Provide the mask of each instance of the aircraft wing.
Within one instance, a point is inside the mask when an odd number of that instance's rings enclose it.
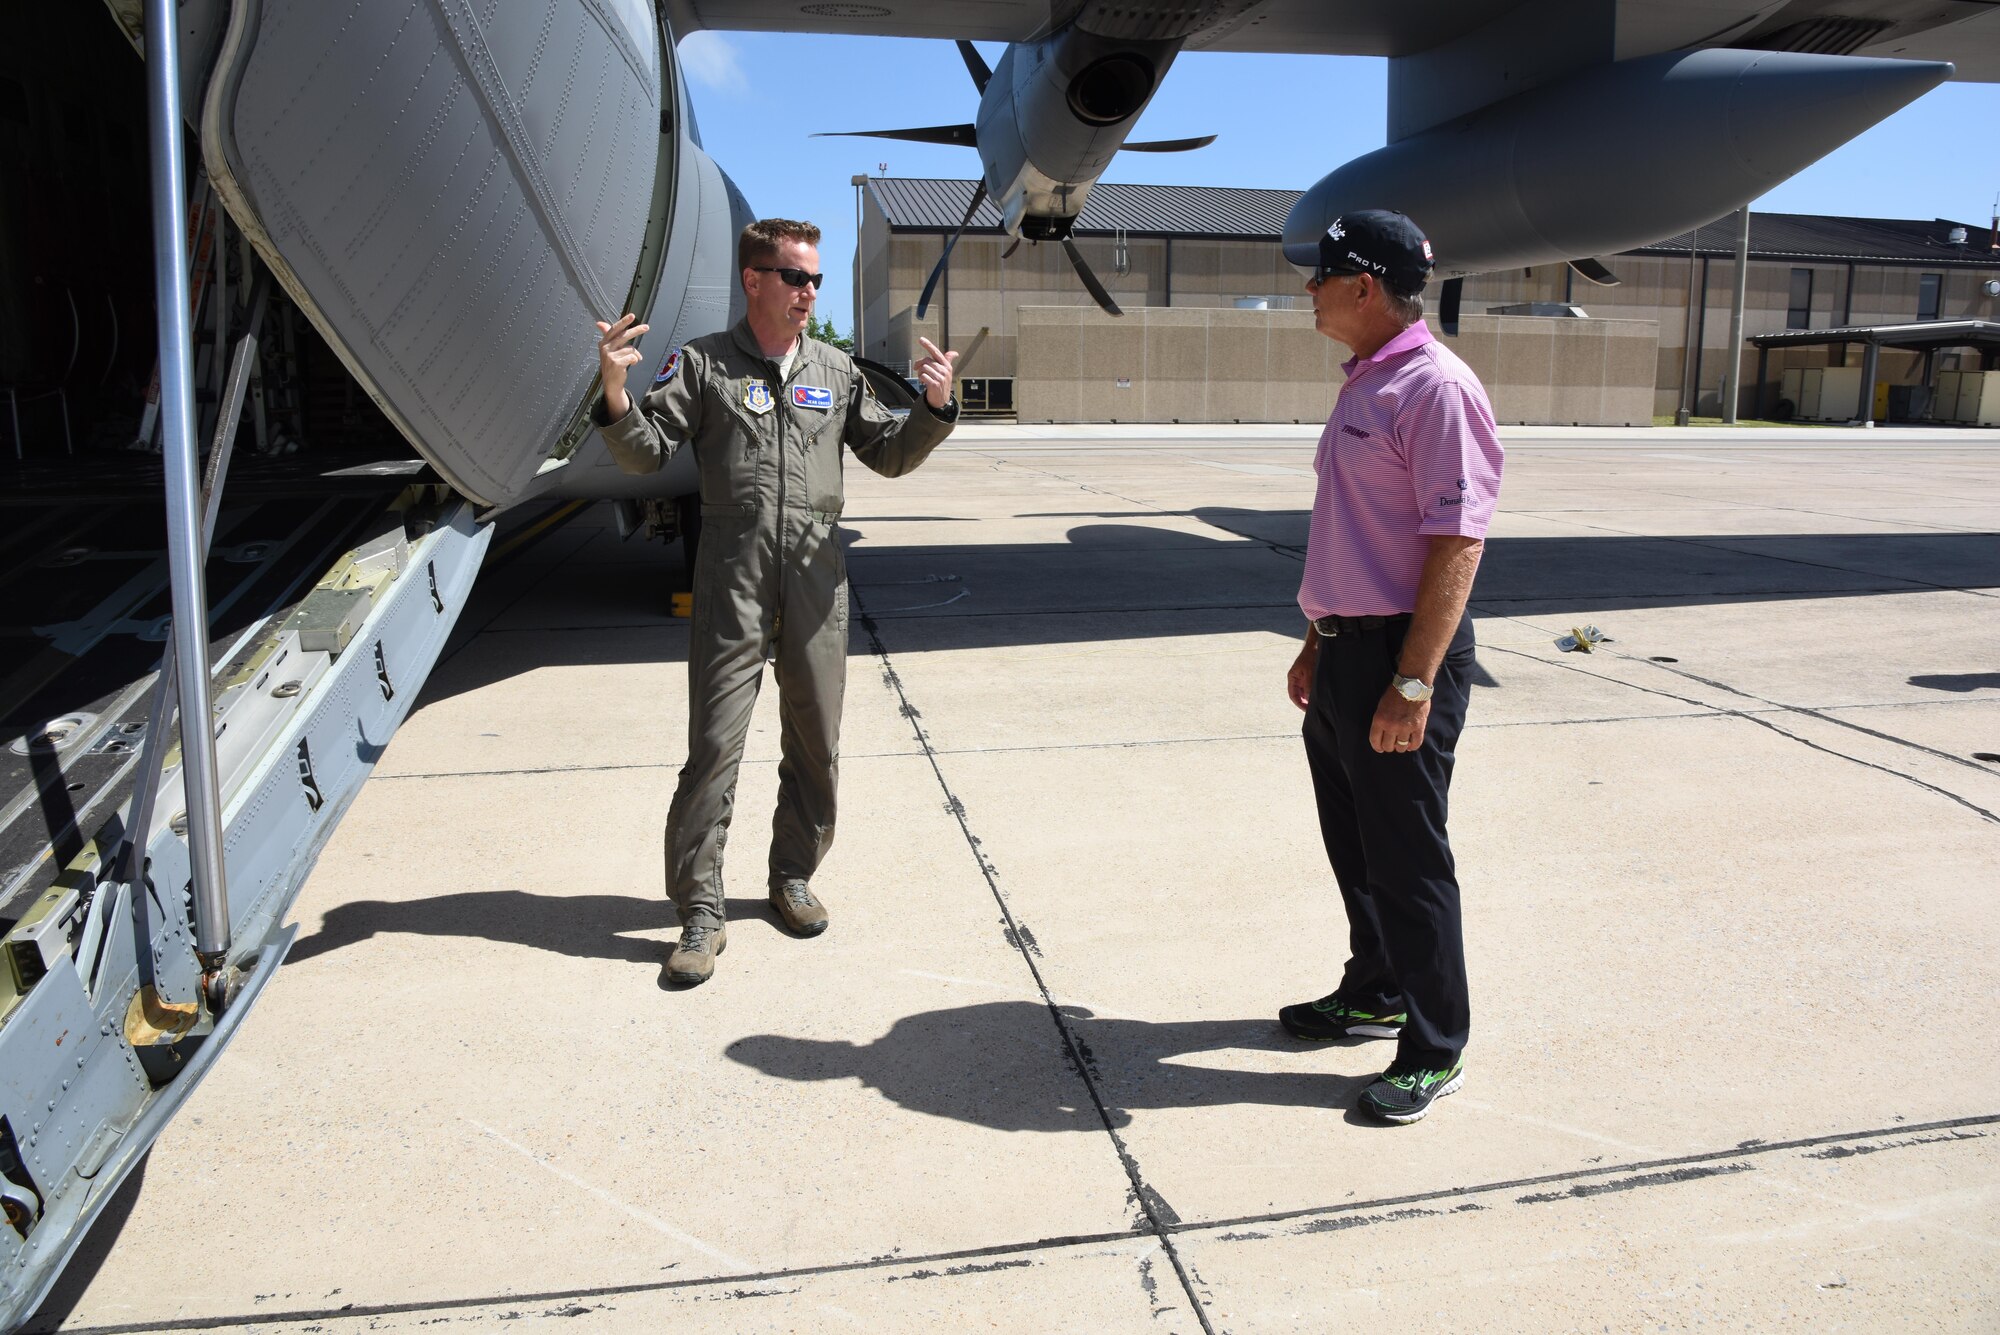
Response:
[[[1394,57],[1416,54],[1491,27],[1497,41],[1530,34],[1538,45],[1592,44],[1594,60],[1627,59],[1685,48],[1729,46],[1956,62],[1958,80],[2000,81],[2000,4],[1990,0],[1611,0],[1574,0],[1554,4],[1525,0],[1462,0],[1449,6],[1409,4],[1407,0],[1209,0],[1199,6],[1189,50]],[[877,3],[799,4],[793,0],[673,0],[669,7],[678,33],[700,28],[939,38],[1016,42],[1077,18],[1100,30],[1140,34],[1189,27],[1188,5],[1164,0],[1154,5],[1075,0],[881,0]],[[1559,21],[1565,11],[1581,21],[1567,28]]]

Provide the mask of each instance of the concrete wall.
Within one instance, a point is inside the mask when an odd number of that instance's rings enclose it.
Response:
[[[1022,422],[1323,422],[1330,413],[1350,351],[1317,333],[1310,312],[1241,310],[1220,306],[1135,309],[1118,319],[1088,307],[1017,307],[1015,408]],[[1501,423],[1605,425],[1649,425],[1657,332],[1651,321],[1478,316],[1464,317],[1459,337],[1445,341],[1482,377]]]
[[[941,235],[890,234],[872,200],[867,207],[862,246],[869,355],[893,364],[910,361],[919,335],[962,350],[987,331],[967,374],[1047,381],[1044,389],[1016,385],[1024,420],[1033,402],[1067,402],[1074,385],[1082,420],[1318,420],[1325,412],[1304,410],[1336,375],[1344,355],[1311,354],[1309,303],[1298,276],[1270,242],[1190,239],[1152,240],[1080,239],[1078,246],[1133,325],[1162,331],[1142,338],[1097,312],[1057,244],[1022,244],[1003,262],[1008,237],[964,236],[925,320],[915,321],[913,306],[945,240]],[[1696,413],[1716,416],[1727,359],[1734,259],[1718,256],[1696,262],[1698,358],[1687,351],[1689,260],[1678,256],[1626,255],[1607,259],[1621,285],[1599,288],[1559,264],[1474,277],[1464,285],[1462,353],[1486,380],[1504,420],[1526,422],[1644,422],[1676,412],[1686,376],[1698,365]],[[1745,336],[1785,329],[1794,266],[1813,270],[1812,326],[1914,321],[1923,268],[1753,260],[1748,287]],[[1116,359],[1122,369],[1108,376],[1049,361],[1042,349],[1023,346],[1022,320],[1060,344],[1052,310],[1075,311],[1093,333],[1088,356]],[[1757,386],[1757,352],[1740,350],[1745,413],[1772,406],[1783,369],[1858,360],[1859,349],[1797,349],[1771,354],[1762,387]],[[1980,291],[1982,281],[2000,276],[2000,262],[1990,270],[1945,270],[1941,317],[2000,319],[2000,301]],[[1597,332],[1561,331],[1543,321],[1487,315],[1489,308],[1531,301],[1569,301],[1588,311]],[[1216,376],[1196,408],[1192,377],[1160,360],[1167,348],[1194,349],[1196,328]],[[1918,383],[1925,371],[1919,354],[1883,351],[1879,375],[1892,383]],[[1180,319],[1182,312],[1229,312],[1244,297],[1265,298],[1274,309]],[[1632,362],[1643,342],[1651,369],[1640,378]],[[1643,412],[1631,393],[1641,379],[1650,389]],[[1120,395],[1148,398],[1155,406],[1139,410]],[[1109,405],[1083,386],[1108,385]],[[1132,390],[1116,391],[1119,375],[1134,380]],[[1266,371],[1241,372],[1262,355]],[[1590,383],[1594,363],[1607,378]]]

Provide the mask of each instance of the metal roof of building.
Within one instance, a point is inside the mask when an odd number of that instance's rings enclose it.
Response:
[[[1966,319],[1847,327],[1811,330],[1791,330],[1749,337],[1746,341],[1761,348],[1861,343],[1908,349],[1972,347],[2000,350],[2000,322]]]
[[[1125,232],[1153,236],[1237,237],[1276,242],[1289,211],[1301,192],[1288,190],[1098,183],[1091,187],[1076,227],[1077,232]],[[893,230],[949,232],[958,225],[978,183],[970,180],[870,177],[869,190]],[[999,232],[1002,217],[990,199],[982,203],[967,232]]]
[[[1990,249],[1996,234],[1985,228],[1967,227],[1968,243],[1956,247],[1947,240],[1954,222],[1769,213],[1751,214],[1751,249],[1753,258],[2000,268],[2000,252]],[[1124,231],[1143,236],[1192,236],[1276,242],[1299,191],[1100,182],[1092,187],[1075,229],[1080,232]],[[867,187],[893,231],[948,232],[957,226],[977,184],[973,180],[871,177]],[[1736,246],[1736,221],[1728,217],[1697,229],[1700,254],[1732,256]],[[968,233],[1000,231],[1000,214],[990,199],[982,203],[967,229]],[[1625,253],[1649,255],[1687,254],[1690,237],[1686,233]]]

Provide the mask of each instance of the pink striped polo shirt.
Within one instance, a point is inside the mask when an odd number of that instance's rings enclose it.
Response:
[[[1318,482],[1299,604],[1306,617],[1388,615],[1413,611],[1430,535],[1484,536],[1497,502],[1503,455],[1488,398],[1476,375],[1419,320],[1366,359],[1350,359],[1343,368],[1347,376],[1316,452]]]

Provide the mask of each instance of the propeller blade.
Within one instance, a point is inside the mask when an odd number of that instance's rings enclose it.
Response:
[[[955,365],[955,374],[961,378],[965,377],[968,368],[990,333],[990,326],[982,326],[971,342],[961,353]]]
[[[983,178],[976,186],[970,205],[960,223],[948,239],[939,260],[934,267],[922,292],[916,310],[916,317],[921,320],[925,316],[932,297],[948,263],[949,257],[959,238],[986,198],[986,187]]]
[[[981,55],[970,41],[960,39],[957,43],[958,49],[979,92],[983,95],[992,76],[992,72]]]
[[[1458,335],[1463,278],[1453,278],[1446,281],[1441,289],[1438,313],[1441,330],[1448,336]]]
[[[1062,245],[1081,282],[1100,307],[1113,316],[1122,316],[1123,312],[1097,278],[1084,259],[1072,239],[1066,236],[1062,238]]]
[[[888,130],[850,132],[819,132],[808,137],[876,137],[914,142],[976,146],[976,127],[971,124],[954,125]]]
[[[1156,153],[1165,153],[1191,151],[1205,147],[1215,142],[1217,135],[1211,134],[1204,136],[1171,140],[1136,142],[1128,142],[1121,146],[1124,151]]]
[[[1023,242],[1023,238],[1017,236],[1011,243],[1002,253],[1001,258],[1003,261],[1011,257],[1019,248]]]
[[[1592,258],[1585,257],[1568,261],[1569,265],[1578,275],[1595,284],[1606,286],[1620,285],[1621,280],[1602,263]]]

